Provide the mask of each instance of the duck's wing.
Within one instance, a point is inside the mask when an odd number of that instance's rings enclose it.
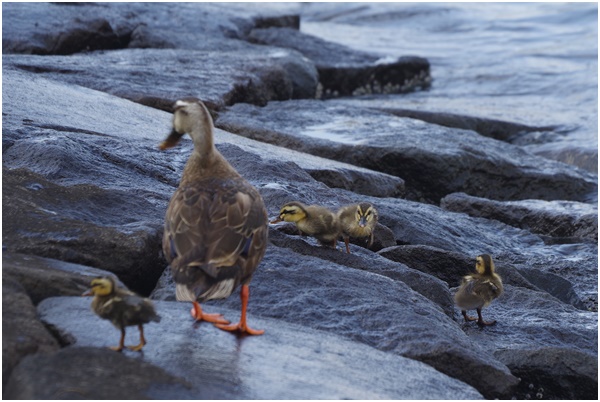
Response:
[[[165,232],[163,238],[163,251],[170,262],[176,283],[192,283],[205,274],[216,280],[239,275],[239,270],[253,270],[263,257],[266,246],[267,238],[267,213],[262,199],[256,189],[242,179],[234,179],[222,181],[213,179],[178,189],[172,197],[165,217]]]

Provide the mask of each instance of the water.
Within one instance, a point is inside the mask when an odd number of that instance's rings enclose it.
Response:
[[[598,122],[598,12],[596,3],[559,4],[555,3],[302,3],[302,31],[352,48],[377,54],[383,57],[411,55],[423,56],[429,60],[434,81],[430,90],[403,95],[381,96],[368,102],[377,102],[385,106],[454,113],[505,120],[538,127],[547,126],[555,127],[551,135],[530,136],[528,148],[532,152],[551,154],[557,159],[575,164],[597,173]]]

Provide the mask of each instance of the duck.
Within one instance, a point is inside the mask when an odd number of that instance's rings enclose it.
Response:
[[[151,300],[140,296],[133,292],[123,288],[118,287],[114,278],[108,276],[104,277],[97,277],[91,281],[91,287],[83,296],[94,296],[91,306],[92,310],[99,316],[104,319],[110,320],[113,325],[121,331],[121,335],[119,345],[114,347],[110,347],[110,349],[120,352],[125,348],[124,344],[127,326],[138,326],[140,337],[140,343],[135,346],[127,346],[127,348],[136,351],[141,351],[144,346],[147,342],[144,336],[143,325],[152,321],[156,322],[160,322],[160,317],[156,312]]]
[[[487,326],[496,324],[496,320],[490,321],[485,321],[482,316],[481,309],[486,307],[503,293],[503,286],[501,277],[495,271],[495,266],[492,257],[488,254],[483,254],[476,257],[476,272],[464,277],[460,286],[455,296],[455,303],[460,308],[465,321],[468,322],[477,320],[477,324],[481,326]],[[472,317],[467,315],[467,310],[477,309],[478,318]]]
[[[163,253],[170,266],[176,289],[176,300],[192,303],[191,314],[196,321],[206,321],[223,330],[250,335],[261,335],[265,331],[251,328],[247,322],[247,310],[250,293],[249,286],[254,273],[263,258],[267,246],[268,218],[264,202],[258,190],[241,176],[214,146],[214,125],[211,115],[202,101],[196,98],[184,98],[174,102],[173,125],[171,132],[159,146],[162,151],[174,147],[186,132],[192,138],[193,150],[184,168],[179,185],[171,198],[166,211],[162,244]],[[232,324],[220,314],[210,314],[203,311],[200,303],[210,300],[227,298],[240,286],[241,314],[239,322]]]
[[[367,247],[371,247],[374,240],[374,233],[378,219],[378,215],[377,211],[373,205],[367,202],[347,205],[340,208],[337,213],[337,218],[340,223],[342,236],[344,240],[346,248],[346,252],[350,255],[349,241],[350,237],[355,238],[368,238]]]
[[[334,248],[335,249],[337,245],[337,240],[340,234],[340,226],[337,217],[332,211],[325,207],[317,205],[306,205],[298,201],[293,201],[287,203],[281,207],[278,217],[270,222],[272,224],[278,223],[283,221],[295,223],[301,234],[314,237],[322,245]]]

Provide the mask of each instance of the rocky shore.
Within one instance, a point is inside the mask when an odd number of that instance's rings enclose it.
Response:
[[[434,84],[428,60],[412,55],[388,61],[307,35],[298,30],[301,16],[292,5],[183,3],[3,3],[3,399],[441,399],[597,399],[598,278],[597,173],[537,155],[510,141],[517,135],[554,128],[454,114],[399,110],[370,105],[366,95],[422,91]],[[191,319],[188,305],[174,301],[174,287],[160,247],[165,210],[192,147],[188,137],[176,148],[162,153],[157,146],[170,130],[172,102],[187,95],[204,99],[215,119],[217,149],[261,192],[271,218],[286,201],[295,200],[332,207],[367,200],[379,210],[380,221],[371,250],[352,244],[352,254],[320,247],[314,239],[299,236],[285,224],[270,226],[267,253],[252,281],[248,320],[266,331],[264,336],[240,338]],[[142,353],[107,350],[118,341],[118,331],[90,311],[90,299],[79,297],[94,276],[114,274],[124,286],[153,299],[162,321],[145,326],[148,344]],[[484,313],[499,323],[483,329],[464,323],[451,298],[462,277],[474,269],[477,254],[493,254],[506,291]],[[206,308],[234,320],[239,313],[239,297],[206,303]],[[135,341],[136,330],[130,329],[127,340]]]

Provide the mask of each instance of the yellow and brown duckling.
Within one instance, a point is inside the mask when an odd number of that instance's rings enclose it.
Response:
[[[140,343],[136,346],[127,346],[130,350],[140,351],[146,343],[143,330],[143,325],[152,321],[159,322],[160,318],[156,313],[153,305],[150,299],[144,298],[126,289],[120,288],[116,285],[114,278],[110,277],[100,277],[92,280],[90,290],[83,295],[86,296],[94,296],[91,306],[93,311],[102,318],[110,320],[113,325],[121,331],[121,335],[118,347],[109,347],[116,351],[120,351],[125,347],[124,344],[127,326],[138,326],[140,334]]]
[[[368,238],[367,248],[371,246],[374,240],[374,232],[377,224],[378,216],[377,211],[373,205],[367,202],[362,203],[347,205],[340,208],[337,213],[337,217],[340,223],[342,236],[343,236],[347,253],[350,253],[349,242],[349,238]]]
[[[484,321],[481,312],[482,308],[486,307],[495,299],[503,293],[503,287],[501,277],[495,273],[495,266],[491,256],[487,254],[483,254],[478,256],[476,260],[476,273],[465,276],[455,296],[455,303],[459,307],[466,322],[477,320],[477,324],[481,326],[492,325],[496,323],[495,320],[488,322]],[[477,309],[478,318],[467,316],[467,310]]]
[[[282,221],[295,223],[301,234],[309,235],[317,239],[320,244],[334,248],[336,248],[338,238],[340,234],[340,228],[338,220],[335,214],[327,208],[316,205],[306,205],[297,201],[293,201],[282,206],[278,217],[269,223],[277,223]]]
[[[246,316],[249,294],[249,284],[256,269],[264,255],[267,244],[268,219],[263,200],[258,191],[237,172],[214,146],[214,126],[210,113],[200,100],[193,98],[177,100],[174,106],[173,128],[171,134],[160,146],[161,151],[175,146],[184,134],[188,133],[193,140],[194,148],[185,166],[179,186],[171,198],[166,214],[162,247],[165,256],[170,265],[176,287],[176,297],[178,301],[190,301],[193,305],[191,312],[194,319],[212,322],[220,329],[255,335],[261,335],[265,330],[254,330],[247,325]],[[220,314],[208,314],[203,312],[199,303],[207,300],[227,298],[241,284],[241,317],[239,323],[230,325]]]

